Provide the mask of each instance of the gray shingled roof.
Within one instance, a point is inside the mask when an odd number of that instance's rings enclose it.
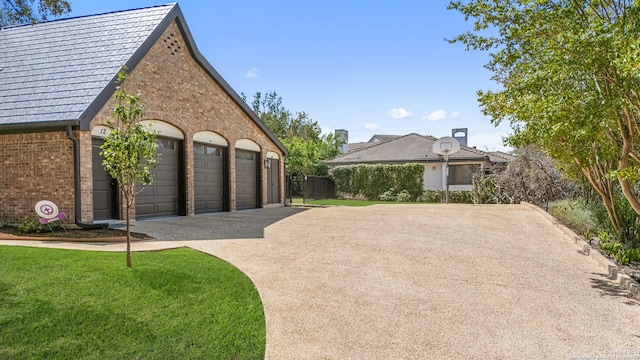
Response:
[[[496,163],[501,162],[507,162],[515,158],[515,156],[501,151],[495,151],[491,152],[488,152],[490,156],[492,162]]]
[[[83,114],[113,80],[120,69],[141,47],[176,4],[54,21],[39,24],[0,29],[0,125],[13,124],[46,123],[64,121],[79,121]]]
[[[401,163],[412,162],[445,161],[431,150],[436,139],[430,136],[424,136],[416,134],[410,134],[389,141],[378,143],[372,146],[353,151],[330,160],[325,161],[328,165],[333,166],[348,164]],[[478,161],[489,160],[490,154],[480,150],[464,146],[461,146],[460,151],[449,156],[450,161]]]
[[[364,149],[370,147],[378,145],[380,143],[372,142],[360,142],[356,143],[349,143],[348,146],[348,152],[352,152]]]
[[[402,137],[402,135],[388,135],[380,134],[376,134],[367,142],[386,142],[394,140],[398,138]]]

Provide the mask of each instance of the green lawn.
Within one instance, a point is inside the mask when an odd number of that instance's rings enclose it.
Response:
[[[260,359],[264,359],[266,330],[262,303],[253,283],[240,271],[226,262],[190,249],[180,249],[160,252],[132,253],[133,268],[126,268],[124,253],[91,252],[21,247],[0,246],[0,359]]]
[[[335,199],[325,199],[323,200],[306,200],[305,204],[317,205],[338,206],[367,206],[381,204],[429,204],[424,202],[406,202],[384,201],[355,200]],[[293,198],[293,205],[302,205],[303,203],[302,198]]]

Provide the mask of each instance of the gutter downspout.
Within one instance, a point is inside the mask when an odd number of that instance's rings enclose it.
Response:
[[[74,212],[75,224],[84,229],[106,229],[109,224],[89,224],[81,222],[81,193],[80,162],[80,148],[79,139],[74,136],[72,132],[72,126],[67,124],[66,130],[67,134],[67,138],[73,142],[74,164]]]

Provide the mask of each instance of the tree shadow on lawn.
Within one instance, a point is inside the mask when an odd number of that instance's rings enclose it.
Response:
[[[307,210],[307,208],[289,207],[276,207],[270,208],[200,215],[185,217],[175,217],[137,221],[132,226],[131,231],[147,234],[157,240],[173,241],[184,240],[209,240],[263,238],[265,228],[279,221]]]

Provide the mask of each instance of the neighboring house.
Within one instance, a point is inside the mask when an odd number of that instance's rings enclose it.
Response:
[[[424,190],[441,190],[446,188],[445,165],[444,157],[433,152],[433,144],[438,140],[431,136],[424,136],[413,133],[405,136],[385,135],[374,135],[367,143],[350,143],[346,148],[347,152],[335,158],[324,162],[331,168],[338,166],[364,164],[370,165],[381,164],[394,164],[419,163],[424,165]],[[449,156],[449,189],[454,190],[471,190],[473,173],[478,169],[487,168],[492,165],[503,166],[513,157],[509,154],[498,152],[484,152],[472,147],[461,146],[459,151]],[[341,133],[342,139],[347,137]]]
[[[53,201],[79,224],[123,217],[117,186],[103,169],[99,148],[109,130],[104,124],[113,114],[117,74],[124,64],[130,70],[130,80],[122,86],[129,92],[139,92],[146,109],[146,123],[157,129],[160,160],[154,171],[154,183],[138,194],[135,210],[137,218],[168,216],[257,208],[270,204],[283,204],[285,147],[198,51],[178,4],[160,6],[45,22],[41,24],[12,27],[0,31],[0,220],[18,222],[33,214],[36,202],[43,199]]]

